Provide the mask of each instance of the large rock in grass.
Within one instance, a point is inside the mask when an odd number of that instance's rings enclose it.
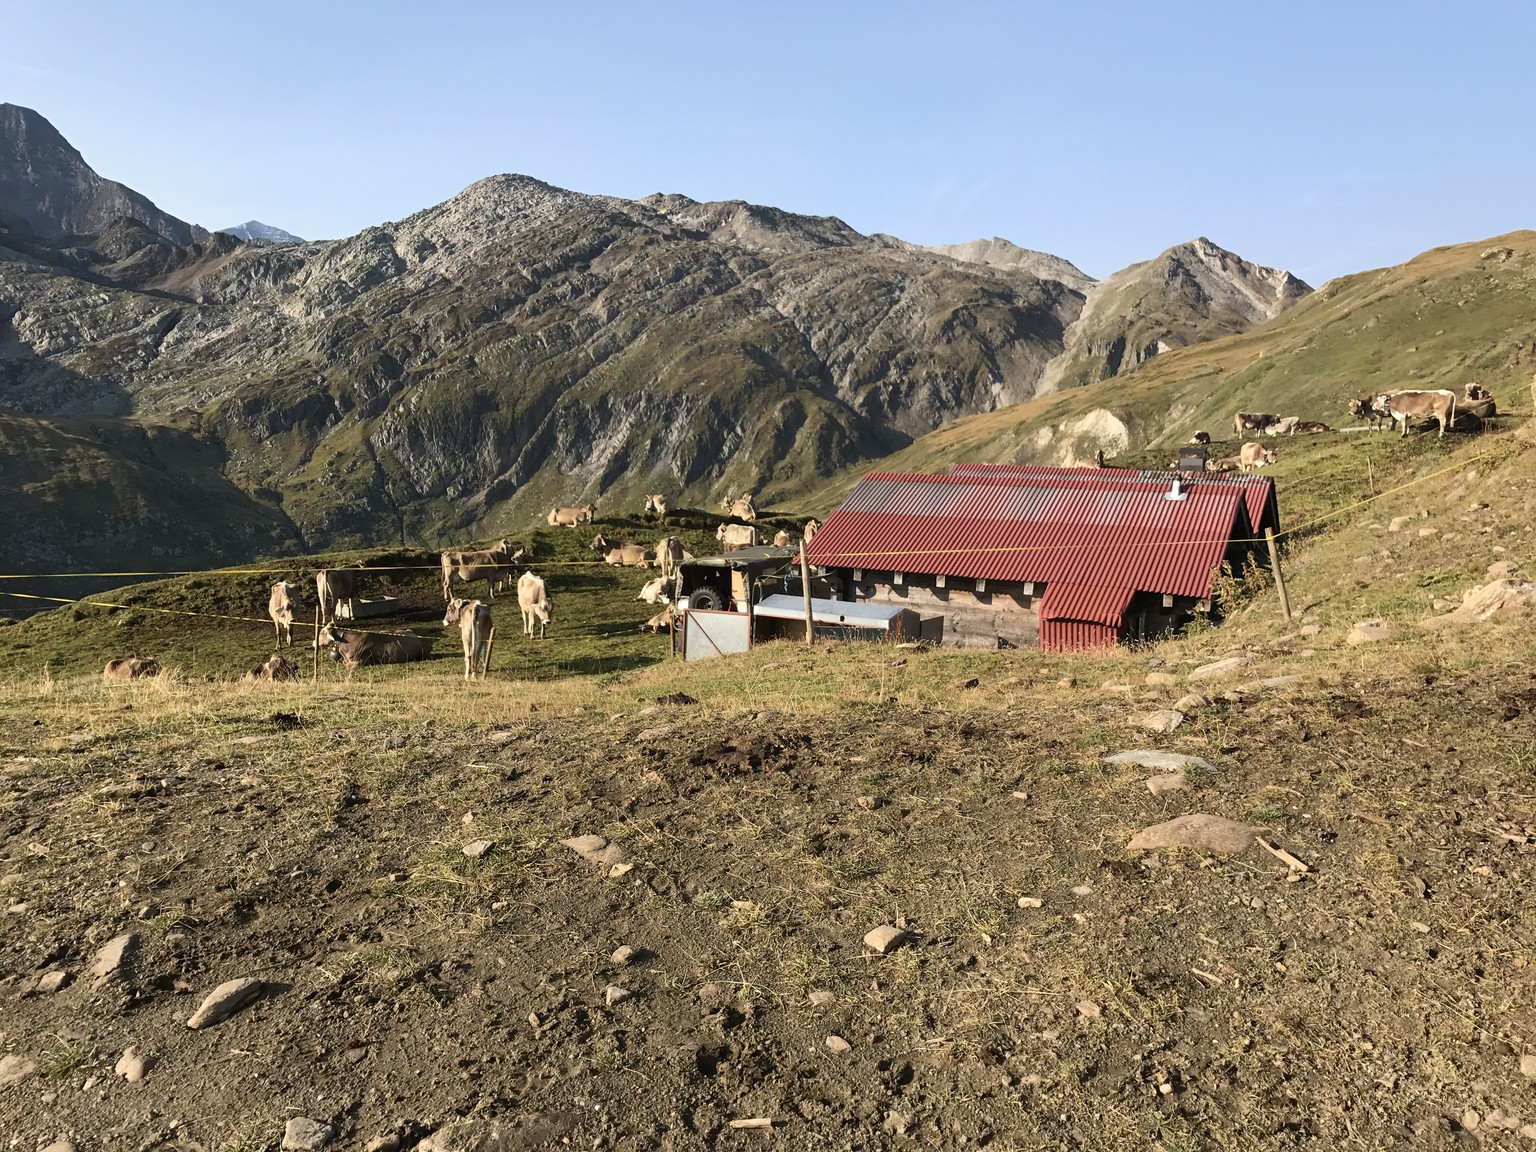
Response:
[[[1182,816],[1147,828],[1136,834],[1126,846],[1130,852],[1182,847],[1219,855],[1233,855],[1249,849],[1261,828],[1210,814],[1197,813]]]

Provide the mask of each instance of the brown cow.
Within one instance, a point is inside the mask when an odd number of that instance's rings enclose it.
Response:
[[[443,622],[444,627],[459,624],[465,662],[465,680],[472,680],[477,670],[483,679],[488,670],[494,625],[490,607],[479,601],[454,598],[449,601]]]
[[[362,587],[362,569],[354,568],[320,570],[316,575],[317,594],[322,624],[334,620],[336,606],[343,600],[353,599],[359,595]]]
[[[341,629],[332,625],[321,629],[319,646],[334,646],[334,653],[349,669],[361,666],[403,663],[424,660],[431,654],[432,640],[412,633],[392,634]]]
[[[670,509],[668,497],[664,494],[647,494],[643,514],[648,517],[653,516],[658,518],[665,517]]]
[[[272,585],[269,591],[268,613],[273,622],[276,634],[276,641],[280,647],[292,645],[292,625],[294,618],[294,609],[298,604],[298,586],[290,582],[280,581]]]
[[[1385,405],[1378,407],[1378,397],[1371,396],[1363,398],[1353,398],[1348,401],[1347,407],[1350,414],[1358,419],[1368,422],[1372,430],[1379,430],[1384,422],[1391,417]]]
[[[524,554],[524,550],[503,538],[494,548],[475,551],[444,551],[440,556],[444,602],[454,600],[453,589],[455,584],[469,584],[482,579],[487,583],[488,597],[492,602],[497,585],[511,578],[509,570]]]
[[[1300,416],[1288,416],[1286,417],[1279,417],[1261,430],[1265,434],[1273,436],[1284,434],[1293,436],[1301,422]]]
[[[717,530],[717,539],[723,543],[725,552],[758,545],[759,541],[757,529],[749,525],[721,524]]]
[[[1262,432],[1279,419],[1274,414],[1237,412],[1234,417],[1234,431],[1239,436],[1248,431]]]
[[[1394,424],[1400,421],[1402,425],[1401,436],[1408,436],[1412,417],[1434,418],[1439,423],[1438,436],[1443,438],[1447,425],[1454,420],[1456,413],[1456,394],[1451,390],[1439,389],[1435,390],[1400,390],[1377,395],[1373,401],[1373,406],[1385,409]]]
[[[243,682],[272,682],[299,681],[301,677],[297,664],[285,659],[278,653],[274,652],[268,660],[247,672],[243,678]]]
[[[678,566],[683,562],[683,558],[685,553],[680,541],[677,537],[670,536],[659,541],[656,548],[655,555],[660,567],[662,577],[669,583]]]
[[[104,669],[103,676],[104,680],[133,680],[156,677],[161,674],[161,668],[153,658],[127,657],[108,661]]]
[[[642,631],[647,630],[657,634],[663,631],[671,632],[675,624],[677,612],[675,604],[668,604],[659,612],[639,627]]]

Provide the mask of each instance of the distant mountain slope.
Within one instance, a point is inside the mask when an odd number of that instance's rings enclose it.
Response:
[[[244,240],[257,240],[272,243],[304,243],[302,238],[280,228],[254,220],[239,225],[218,229],[223,233]]]
[[[928,251],[965,261],[1025,272],[1037,276],[1056,280],[1079,292],[1087,293],[1097,282],[1063,258],[1046,253],[1022,248],[1003,238],[995,237],[989,240],[978,239],[964,243],[929,246]]]
[[[99,176],[46,118],[31,109],[0,102],[0,210],[24,222],[41,237],[98,233],[120,217],[132,217],[172,242],[183,245],[207,239],[207,232],[158,209],[149,199],[119,183]]]
[[[1274,318],[1312,291],[1309,286],[1283,270],[1254,265],[1202,238],[1163,251],[1158,257],[1117,272],[1091,288],[1082,314],[1068,335],[1064,352],[1047,370],[1038,389],[1043,392],[1076,386],[1114,377],[1165,351],[1242,332]]]
[[[1345,405],[1349,398],[1402,387],[1449,388],[1460,394],[1468,381],[1492,390],[1500,410],[1521,422],[1533,414],[1530,386],[1536,363],[1536,232],[1523,231],[1487,240],[1430,250],[1406,264],[1335,279],[1264,325],[1242,334],[1157,355],[1133,374],[1047,395],[1016,407],[957,420],[867,468],[941,472],[957,461],[1027,462],[1065,464],[1091,460],[1100,448],[1110,455],[1161,448],[1171,452],[1199,429],[1233,443],[1232,413],[1242,410],[1293,414],[1339,427],[1352,422]],[[824,509],[835,505],[864,470],[863,465],[815,492],[799,495],[809,508]],[[1342,438],[1339,451],[1364,450],[1371,438]],[[1284,460],[1289,442],[1283,437],[1274,443]]]

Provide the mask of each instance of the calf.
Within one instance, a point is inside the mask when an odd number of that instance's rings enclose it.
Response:
[[[539,630],[539,638],[545,638],[548,626],[552,621],[552,599],[542,578],[530,572],[525,572],[518,580],[518,598],[525,634],[530,638],[534,636],[535,625]]]
[[[275,651],[267,661],[253,668],[244,675],[243,681],[248,683],[257,682],[295,682],[301,679],[298,665],[285,659]]]
[[[488,672],[494,629],[492,614],[489,606],[479,601],[454,598],[449,601],[443,622],[444,627],[457,623],[459,625],[465,661],[465,680],[472,680],[476,672],[483,678]]]
[[[1447,426],[1456,418],[1456,395],[1451,390],[1400,390],[1378,395],[1373,402],[1376,407],[1384,407],[1393,423],[1402,422],[1402,436],[1407,437],[1413,417],[1433,418],[1439,423],[1438,436],[1443,438]]]
[[[1241,471],[1247,472],[1251,468],[1255,470],[1262,467],[1273,463],[1277,457],[1277,453],[1273,450],[1263,447],[1260,443],[1249,442],[1242,445],[1238,458]]]
[[[1250,431],[1262,432],[1277,421],[1278,417],[1272,414],[1239,412],[1234,415],[1234,432],[1240,436],[1244,433]]]
[[[285,580],[272,584],[269,593],[268,613],[273,622],[276,634],[276,641],[279,646],[290,646],[292,642],[292,625],[294,617],[293,609],[298,603],[298,586]]]
[[[1324,423],[1313,421],[1302,421],[1296,425],[1294,431],[1310,434],[1326,432],[1331,430],[1329,426]]]
[[[409,632],[394,634],[346,630],[331,625],[322,628],[320,637],[316,642],[320,647],[332,646],[334,656],[342,661],[348,669],[362,666],[396,664],[424,660],[431,654],[432,640]]]

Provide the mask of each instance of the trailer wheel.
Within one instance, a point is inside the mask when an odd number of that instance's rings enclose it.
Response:
[[[688,607],[692,609],[718,611],[723,608],[723,599],[716,589],[708,587],[696,589],[688,598]]]

